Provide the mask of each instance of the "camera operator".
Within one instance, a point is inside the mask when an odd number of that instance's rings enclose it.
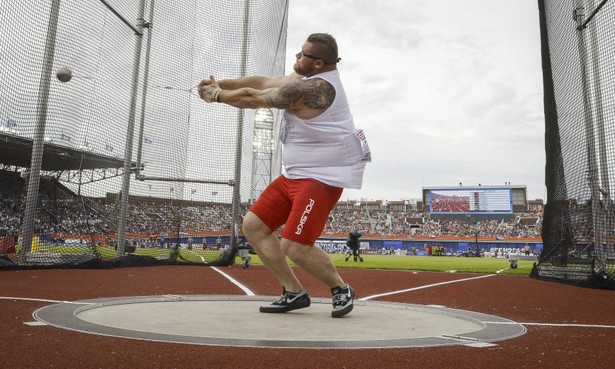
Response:
[[[350,232],[346,242],[346,244],[349,249],[346,255],[345,261],[348,261],[351,255],[356,263],[358,258],[363,263],[363,259],[360,254],[360,250],[359,239],[362,235],[361,233],[354,231],[356,232]]]

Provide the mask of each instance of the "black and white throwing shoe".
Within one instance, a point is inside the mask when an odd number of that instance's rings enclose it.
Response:
[[[311,301],[306,289],[302,289],[301,291],[297,293],[289,292],[284,289],[282,295],[277,298],[272,304],[260,307],[259,311],[263,313],[282,313],[303,308],[310,307]]]
[[[353,303],[355,292],[350,285],[347,284],[345,287],[336,287],[331,289],[332,294],[333,296],[332,300],[333,308],[331,315],[334,318],[339,318],[344,316],[349,313],[353,310]]]

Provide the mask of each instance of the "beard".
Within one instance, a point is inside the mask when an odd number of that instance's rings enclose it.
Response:
[[[302,68],[297,61],[295,63],[293,67],[293,68],[296,73],[303,76],[310,76],[314,74],[314,72],[313,68],[304,67]]]

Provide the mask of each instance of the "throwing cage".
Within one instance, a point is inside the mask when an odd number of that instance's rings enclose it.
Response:
[[[260,193],[260,176],[279,176],[281,166],[278,142],[267,137],[267,174],[263,173],[262,120],[256,119],[257,112],[202,102],[195,90],[196,85],[211,74],[220,79],[249,75],[276,76],[284,74],[288,9],[288,1],[270,0],[221,1],[121,0],[38,0],[34,1],[4,0],[0,4],[0,146],[0,265],[4,267],[77,266],[97,266],[112,264],[189,263],[216,265],[232,263],[240,240],[240,221],[253,196]],[[270,111],[267,120],[272,137],[277,135],[281,116]],[[55,76],[60,67],[72,70],[72,80],[63,83]]]
[[[615,289],[614,229],[615,225],[615,184],[615,68],[615,7],[613,2],[588,0],[539,0],[540,13],[546,130],[546,177],[547,195],[542,232],[544,248],[532,273],[533,277],[572,283],[592,287]]]

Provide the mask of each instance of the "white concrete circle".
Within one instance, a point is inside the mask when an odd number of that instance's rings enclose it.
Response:
[[[153,296],[90,300],[52,305],[38,310],[34,314],[36,319],[51,325],[89,333],[158,341],[229,346],[315,348],[363,348],[418,347],[464,344],[469,345],[486,344],[496,341],[515,337],[525,333],[525,327],[514,322],[494,316],[437,306],[364,301],[355,301],[354,310],[342,319],[331,318],[331,299],[312,299],[311,307],[282,314],[263,314],[258,311],[258,306],[270,303],[274,297],[224,296],[183,296]]]

